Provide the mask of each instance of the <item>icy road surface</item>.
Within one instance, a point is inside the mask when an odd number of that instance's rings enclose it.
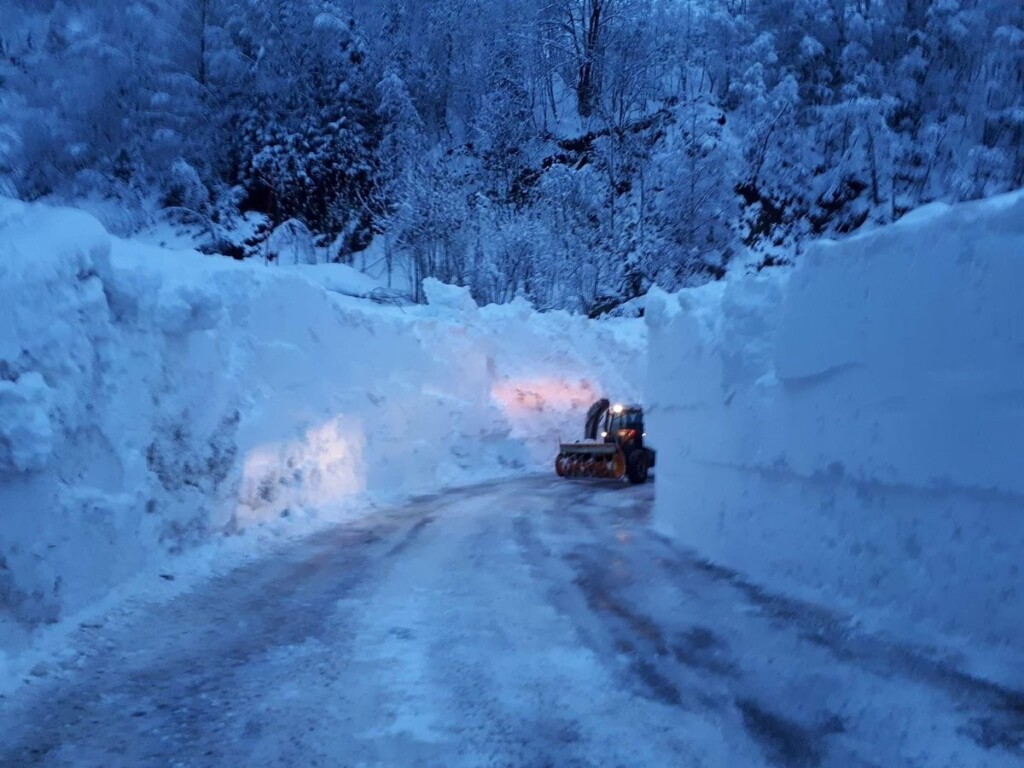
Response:
[[[648,528],[654,488],[530,478],[418,500],[408,506],[314,536],[271,560],[248,565],[163,605],[79,631],[79,667],[35,682],[0,704],[0,766],[17,766],[698,766],[1004,766],[1024,764],[1024,695],[967,676],[925,652],[858,632],[829,610],[777,596],[666,541]]]

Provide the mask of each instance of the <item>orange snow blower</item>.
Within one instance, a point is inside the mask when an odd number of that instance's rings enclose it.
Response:
[[[587,412],[584,441],[561,444],[555,463],[556,473],[563,478],[583,477],[621,479],[626,476],[632,484],[646,483],[650,469],[655,466],[655,451],[644,446],[643,408],[637,405],[611,405],[609,400],[601,399],[593,404]]]

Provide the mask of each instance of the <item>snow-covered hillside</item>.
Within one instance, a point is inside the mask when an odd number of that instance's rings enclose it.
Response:
[[[887,222],[926,202],[978,199],[1024,186],[1024,5],[1020,0],[769,0],[720,2],[667,0],[351,0],[146,0],[3,0],[0,11],[0,194],[88,207],[116,234],[135,237],[152,225],[189,225],[203,251],[256,258],[273,255],[280,240],[311,237],[331,261],[369,263],[389,275],[394,288],[419,299],[424,276],[468,286],[481,304],[524,296],[539,306],[598,314],[644,294],[652,284],[671,290],[717,279],[735,255],[753,247],[767,263],[793,260],[810,240]]]
[[[930,206],[893,225],[840,243],[820,243],[791,274],[739,278],[673,295],[661,294],[649,301],[651,436],[660,449],[656,515],[660,526],[707,556],[766,582],[838,599],[857,610],[862,619],[895,632],[927,638],[960,636],[981,644],[1019,649],[1023,629],[1024,475],[1021,453],[1024,425],[1024,192],[954,207]]]
[[[344,266],[271,267],[160,249],[113,238],[88,214],[0,199],[0,652],[25,644],[31,631],[95,600],[121,580],[174,554],[260,524],[342,518],[416,490],[548,467],[558,436],[579,433],[587,406],[603,392],[632,398],[641,394],[645,329],[638,320],[589,321],[563,313],[538,314],[524,302],[478,308],[464,290],[427,281],[428,306],[388,307],[342,294],[365,291],[365,278]]]

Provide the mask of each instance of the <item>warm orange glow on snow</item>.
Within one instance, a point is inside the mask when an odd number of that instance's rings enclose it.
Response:
[[[339,417],[307,431],[300,439],[259,445],[248,452],[243,463],[242,481],[236,513],[237,522],[243,525],[268,520],[293,507],[326,507],[362,492],[366,486],[366,471],[363,458],[364,438],[362,430],[346,423]]]
[[[535,377],[533,378],[513,379],[496,383],[492,388],[492,399],[508,415],[525,411],[547,411],[564,412],[589,407],[598,397],[589,381],[581,380],[573,382],[554,377]]]

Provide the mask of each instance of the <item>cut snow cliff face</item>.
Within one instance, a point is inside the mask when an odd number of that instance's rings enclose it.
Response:
[[[843,241],[817,245],[790,274],[741,278],[675,295],[662,294],[649,300],[650,433],[660,449],[657,524],[705,554],[760,579],[811,594],[837,597],[892,631],[913,635],[915,626],[1020,650],[1024,627],[1024,458],[1024,192],[980,203],[922,210],[893,226]]]
[[[340,265],[272,268],[118,241],[86,214],[0,199],[0,652],[29,642],[29,632],[101,597],[111,586],[177,552],[252,526],[283,519],[337,520],[409,492],[549,466],[559,435],[578,434],[588,404],[605,393],[639,396],[645,329],[635,321],[592,322],[562,313],[538,314],[525,303],[478,308],[461,289],[429,284],[430,307],[387,308],[340,294],[365,292],[365,278]]]

